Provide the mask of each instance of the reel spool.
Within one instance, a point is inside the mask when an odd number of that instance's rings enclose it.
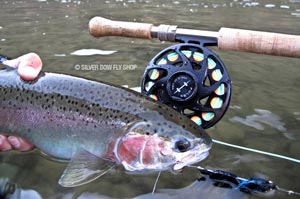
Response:
[[[182,43],[166,48],[155,56],[150,62],[145,70],[142,82],[142,93],[147,95],[172,107],[182,114],[187,116],[203,128],[209,128],[218,122],[222,117],[228,108],[231,96],[231,82],[226,67],[216,54],[202,45],[187,43]]]

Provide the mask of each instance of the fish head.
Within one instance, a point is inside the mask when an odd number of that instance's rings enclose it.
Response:
[[[132,124],[126,131],[123,137],[119,139],[119,141],[115,148],[115,155],[124,167],[126,171],[135,173],[144,172],[150,172],[168,170],[179,171],[184,167],[199,162],[208,156],[208,152],[211,147],[212,143],[211,139],[204,131],[197,127],[198,131],[201,130],[205,133],[205,137],[199,137],[171,122],[140,121]]]

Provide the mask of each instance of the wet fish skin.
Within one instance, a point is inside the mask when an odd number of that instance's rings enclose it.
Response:
[[[154,111],[164,117],[166,121],[156,121],[161,128],[154,129],[153,131],[166,134],[170,133],[163,129],[167,123],[171,129],[179,126],[183,126],[180,133],[188,135],[188,132],[192,132],[196,136],[202,138],[207,145],[211,145],[211,139],[204,131],[191,121],[165,105],[157,103],[131,90],[106,84],[73,77],[65,75],[48,73],[41,73],[37,81],[29,82],[25,82],[19,78],[15,70],[0,71],[0,94],[1,102],[0,106],[1,112],[0,118],[1,126],[0,131],[8,133],[16,133],[21,135],[46,152],[56,157],[70,159],[73,150],[78,147],[78,143],[84,141],[88,146],[92,147],[101,154],[101,149],[95,149],[100,145],[94,141],[100,139],[103,144],[110,139],[111,134],[102,134],[108,130],[115,131],[126,124],[138,120],[156,119],[150,116],[138,116],[145,112]],[[26,129],[27,123],[30,117],[35,128]],[[44,133],[38,134],[33,134],[32,131],[38,128],[44,129]],[[45,141],[45,132],[52,132],[50,136]],[[5,106],[13,107],[9,113]],[[88,132],[90,135],[83,138],[83,134]],[[91,146],[93,142],[97,146]],[[72,114],[66,114],[67,111]],[[62,148],[58,151],[56,148]]]
[[[0,131],[10,134],[16,134],[26,139],[31,142],[45,153],[57,158],[70,159],[74,151],[83,146],[96,154],[102,154],[107,146],[103,145],[99,145],[99,143],[109,143],[112,136],[111,133],[124,126],[123,122],[127,122],[138,120],[133,114],[127,114],[123,121],[122,121],[112,119],[121,116],[118,111],[113,111],[109,108],[103,108],[95,102],[91,96],[79,96],[87,92],[89,86],[93,87],[94,85],[87,81],[76,79],[70,79],[70,77],[50,74],[43,74],[37,82],[24,83],[15,73],[15,71],[5,72],[1,71],[0,76],[1,80]],[[75,84],[73,88],[67,89],[68,79],[70,84]],[[109,101],[102,100],[102,105],[106,104],[110,104]],[[97,119],[96,115],[99,110],[100,113]],[[99,93],[102,98],[106,95]],[[109,90],[107,86],[104,90]],[[101,119],[106,117],[106,120]]]
[[[187,165],[199,162],[207,156],[212,144],[211,138],[199,127],[189,119],[181,115],[173,109],[129,89],[66,75],[50,73],[41,73],[35,81],[25,82],[19,77],[16,70],[8,69],[0,71],[0,132],[21,136],[29,141],[46,154],[56,158],[71,160],[59,183],[64,186],[77,186],[92,181],[105,173],[111,168],[111,164],[107,165],[105,161],[110,160],[123,165],[126,170],[131,172],[158,171],[172,169],[177,170]],[[189,142],[188,147],[185,151],[180,151],[177,145],[178,141]],[[78,167],[82,167],[80,177],[78,173]],[[128,146],[131,142],[138,147]],[[94,165],[103,165],[100,169]]]

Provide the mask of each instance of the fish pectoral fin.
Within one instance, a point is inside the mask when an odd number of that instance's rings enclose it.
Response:
[[[107,159],[101,158],[83,149],[75,153],[66,169],[59,180],[59,184],[64,187],[74,187],[86,184],[104,175],[105,174],[115,166],[114,162]]]

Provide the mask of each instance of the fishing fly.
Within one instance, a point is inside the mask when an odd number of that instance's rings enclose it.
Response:
[[[195,168],[200,172],[202,176],[206,176],[210,178],[214,183],[215,186],[220,187],[234,189],[238,189],[238,190],[247,194],[272,194],[272,192],[276,190],[279,191],[286,193],[289,195],[296,195],[300,196],[300,193],[282,188],[277,185],[272,181],[260,178],[251,177],[250,179],[247,179],[239,177],[232,173],[221,170],[216,170],[208,169],[198,166],[189,166],[187,167]],[[199,180],[204,180],[201,178],[199,178]]]

